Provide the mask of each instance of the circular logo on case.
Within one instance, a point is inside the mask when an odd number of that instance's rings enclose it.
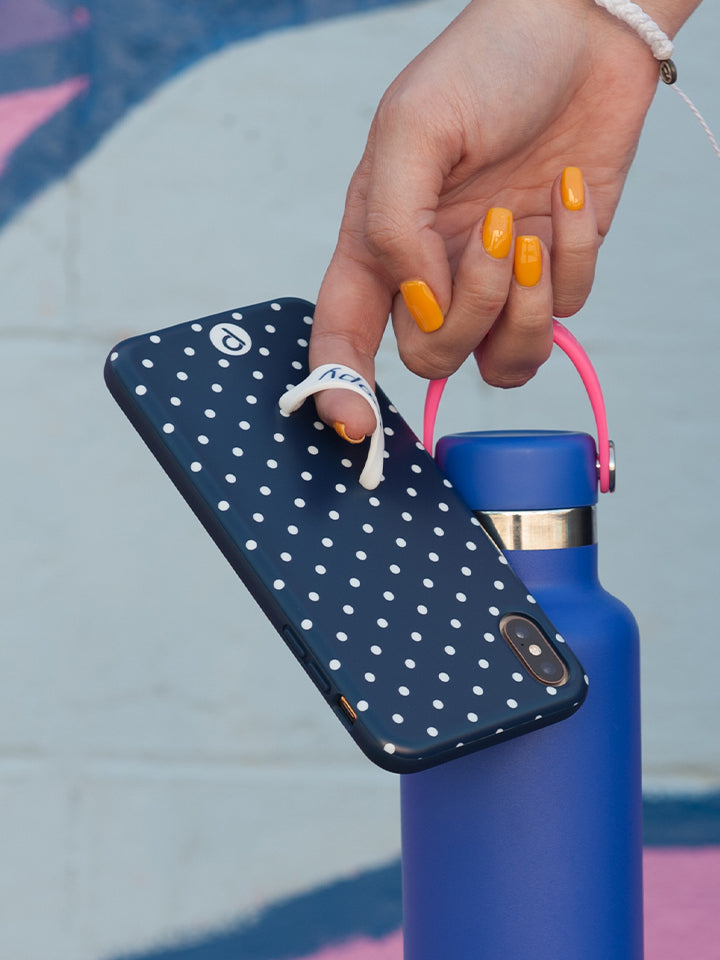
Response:
[[[236,324],[227,322],[221,322],[212,327],[209,333],[210,340],[216,349],[226,354],[234,356],[240,356],[246,353],[251,349],[252,343],[250,336],[243,328]]]

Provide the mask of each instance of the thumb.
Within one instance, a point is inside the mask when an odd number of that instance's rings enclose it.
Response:
[[[374,359],[381,341],[390,310],[391,296],[387,282],[366,264],[345,252],[342,234],[341,240],[325,275],[315,310],[309,353],[310,368],[314,369],[326,363],[340,363],[354,370],[374,387]],[[375,417],[365,401],[352,392],[334,390],[316,394],[315,401],[318,414],[323,421],[334,427],[340,435],[351,442],[359,442],[374,431]]]

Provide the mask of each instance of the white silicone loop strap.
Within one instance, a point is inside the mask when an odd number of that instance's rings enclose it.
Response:
[[[280,409],[283,414],[288,415],[300,408],[306,399],[313,394],[330,389],[341,389],[353,391],[366,400],[375,414],[376,426],[371,437],[367,459],[359,479],[360,485],[369,490],[376,489],[382,478],[384,451],[384,433],[382,417],[378,402],[374,392],[366,380],[355,371],[345,365],[337,363],[327,363],[313,370],[305,380],[288,390],[279,400]]]

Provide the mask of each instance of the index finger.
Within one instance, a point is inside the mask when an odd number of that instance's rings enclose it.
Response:
[[[373,156],[366,185],[365,241],[374,257],[394,283],[393,294],[406,282],[420,280],[431,290],[443,314],[449,310],[452,294],[452,274],[444,238],[436,228],[437,211],[445,179],[460,158],[461,150],[456,133],[443,117],[442,122],[433,122],[421,104],[406,96],[393,97],[391,90],[380,106],[373,127]]]
[[[423,157],[418,149],[408,161],[408,151],[397,140],[397,130],[375,117],[365,155],[350,184],[338,244],[320,290],[310,344],[310,368],[329,362],[343,362],[374,384],[374,361],[391,309],[393,298],[403,281],[424,274],[449,307],[451,284],[450,267],[442,238],[432,229],[441,175],[431,149]],[[337,391],[316,396],[316,406],[320,417],[348,439],[361,439],[373,430],[367,405],[351,394]]]

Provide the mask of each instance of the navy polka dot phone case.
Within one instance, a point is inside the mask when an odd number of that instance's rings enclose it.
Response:
[[[383,480],[371,491],[358,483],[367,445],[350,445],[317,419],[312,399],[290,415],[279,410],[279,396],[305,378],[313,305],[297,299],[283,299],[201,319],[124,341],[109,355],[105,379],[116,400],[361,749],[382,768],[404,773],[422,769],[562,719],[577,709],[587,692],[582,667],[392,404],[377,390],[386,435]],[[561,668],[562,682],[543,682],[528,669],[503,632],[504,617],[516,614],[538,627]]]

